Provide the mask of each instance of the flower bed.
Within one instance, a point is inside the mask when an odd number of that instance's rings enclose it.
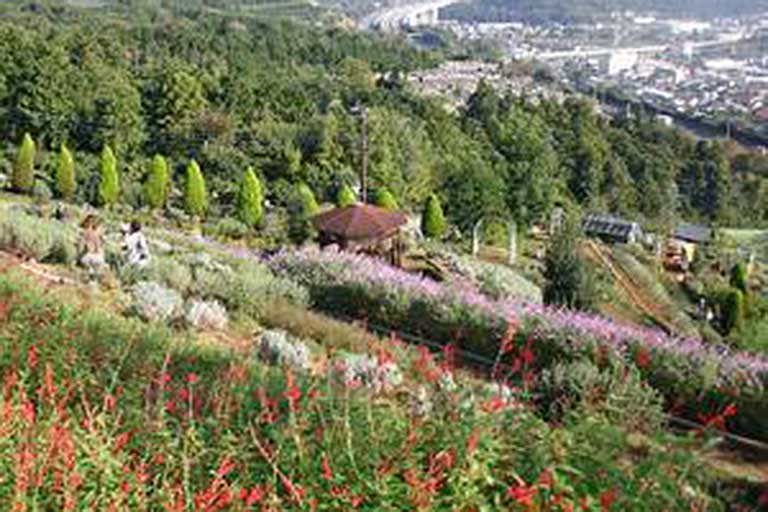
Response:
[[[730,424],[739,431],[768,438],[768,360],[759,356],[704,344],[701,340],[670,337],[661,331],[618,324],[600,316],[564,310],[514,300],[494,301],[469,285],[443,286],[431,280],[399,270],[367,257],[338,252],[309,249],[301,251],[281,252],[269,261],[276,274],[284,273],[309,288],[315,306],[332,314],[365,319],[373,323],[440,342],[456,344],[463,349],[493,360],[499,352],[501,339],[513,329],[515,346],[522,347],[530,342],[536,353],[536,364],[547,367],[558,361],[586,358],[599,362],[607,357],[636,365],[650,383],[664,394],[668,402],[690,415],[735,402],[741,413]]]
[[[396,395],[373,401],[368,387],[339,386],[333,374],[317,378],[254,364],[228,353],[172,340],[170,331],[96,311],[80,311],[45,300],[30,282],[0,276],[0,376],[5,390],[0,395],[0,444],[8,455],[0,458],[0,502],[9,510],[166,510],[170,511],[413,510],[573,510],[577,507],[606,510],[721,510],[726,496],[718,497],[709,472],[683,444],[657,433],[638,450],[623,431],[599,416],[577,416],[558,427],[550,427],[528,407],[519,407],[515,395],[496,388],[475,407],[461,408],[458,391],[444,390],[443,399],[430,401],[422,392],[412,400]],[[429,386],[427,361],[421,359],[408,370],[424,386]],[[739,500],[752,499],[741,492]]]

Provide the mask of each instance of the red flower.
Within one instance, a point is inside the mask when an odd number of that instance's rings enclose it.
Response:
[[[188,384],[194,384],[198,382],[199,381],[199,377],[196,373],[192,372],[191,372],[186,375],[185,379]]]
[[[553,473],[551,469],[547,468],[547,469],[543,470],[539,476],[537,482],[540,487],[544,489],[552,489],[554,485],[554,477]]]
[[[282,395],[289,400],[291,407],[295,406],[296,402],[301,398],[302,394],[300,389],[297,386],[293,385],[288,388],[288,390]]]
[[[641,347],[636,354],[636,363],[638,367],[643,368],[647,368],[650,363],[650,355],[647,349]]]
[[[297,485],[295,485],[288,479],[282,476],[281,482],[285,491],[289,496],[291,500],[301,505],[303,502],[303,497],[305,493],[304,489]]]
[[[225,457],[221,462],[219,467],[216,472],[218,477],[223,477],[230,473],[235,467],[235,463],[229,457]]]
[[[483,411],[489,413],[495,413],[500,411],[504,409],[508,405],[506,400],[502,397],[497,395],[498,396],[494,396],[486,402],[480,405]]]
[[[167,384],[171,382],[172,378],[171,374],[170,373],[163,371],[160,375],[158,382],[163,389],[167,388]]]
[[[476,450],[479,444],[480,436],[479,438],[479,434],[475,429],[470,435],[467,441],[466,446],[466,453],[467,457],[471,456]]]
[[[524,361],[527,365],[531,364],[534,360],[534,355],[532,351],[528,348],[526,348],[523,352],[522,356]]]
[[[263,492],[259,486],[255,486],[249,490],[245,488],[241,489],[240,496],[244,503],[247,508],[257,503],[262,500],[263,496]]]
[[[428,471],[430,475],[438,476],[451,469],[454,465],[456,456],[454,447],[449,450],[445,450],[430,456],[429,467]]]
[[[174,401],[167,401],[165,404],[165,409],[167,413],[172,414],[176,411],[176,405]]]
[[[574,512],[574,503],[566,498],[566,492],[563,492],[556,494],[552,497],[551,504],[554,507],[559,507],[560,512]]]
[[[71,488],[76,489],[80,487],[82,485],[83,481],[82,477],[76,472],[74,472],[70,474],[69,479],[69,484]]]
[[[147,471],[147,463],[141,463],[137,469],[135,475],[138,482],[143,485],[147,483],[150,479],[150,475]]]
[[[601,494],[599,499],[600,501],[601,511],[605,512],[610,510],[615,501],[617,497],[617,493],[616,489],[612,489]]]
[[[107,394],[104,399],[104,409],[111,412],[115,409],[117,400],[115,396],[110,394]]]
[[[323,452],[322,459],[322,478],[327,481],[330,481],[334,479],[333,473],[330,467],[327,455]]]
[[[120,452],[130,440],[131,436],[131,432],[122,432],[117,438],[115,442],[115,452]]]
[[[350,497],[350,503],[354,509],[358,507],[363,503],[364,499],[365,498],[361,495],[355,495]]]
[[[536,493],[536,488],[532,486],[520,485],[507,488],[507,494],[509,498],[513,499],[516,503],[530,507],[533,506],[533,500]]]
[[[27,361],[30,368],[33,369],[36,367],[39,359],[37,349],[35,345],[33,345],[28,348],[27,357]]]
[[[22,413],[25,420],[28,424],[32,425],[35,423],[36,413],[35,408],[33,403],[25,399],[22,405]]]

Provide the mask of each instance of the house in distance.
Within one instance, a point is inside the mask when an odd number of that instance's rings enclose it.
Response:
[[[666,267],[671,268],[679,267],[682,270],[687,270],[689,265],[693,260],[698,246],[708,244],[712,242],[714,238],[714,233],[713,229],[707,226],[687,223],[681,223],[676,227],[668,244],[667,249]]]

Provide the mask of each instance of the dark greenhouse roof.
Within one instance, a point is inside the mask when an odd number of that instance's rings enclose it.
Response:
[[[638,230],[639,226],[637,223],[629,221],[616,217],[608,215],[601,215],[593,214],[586,217],[583,224],[585,233],[591,235],[608,236],[614,238],[628,238],[634,230]]]
[[[708,243],[712,241],[713,230],[709,226],[684,223],[682,223],[677,226],[674,233],[674,237],[680,240],[697,243]]]

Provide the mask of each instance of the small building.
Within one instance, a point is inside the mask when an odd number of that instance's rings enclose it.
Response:
[[[711,243],[714,238],[714,233],[713,229],[707,226],[687,223],[681,223],[675,228],[670,245],[678,247],[679,251],[683,253],[688,262],[692,262],[696,253],[697,246]]]
[[[707,226],[687,223],[681,223],[676,228],[673,235],[673,238],[680,241],[696,244],[706,244],[711,243],[714,237],[713,229]]]
[[[317,215],[312,219],[312,223],[319,233],[320,248],[335,244],[340,250],[360,252],[385,257],[390,264],[400,267],[403,250],[403,245],[400,235],[401,228],[407,223],[408,218],[402,213],[366,204],[357,204],[351,206],[336,208]]]
[[[587,236],[598,238],[606,242],[627,244],[640,242],[642,235],[642,230],[639,223],[622,219],[611,215],[591,214],[584,219],[583,226],[584,231]]]

